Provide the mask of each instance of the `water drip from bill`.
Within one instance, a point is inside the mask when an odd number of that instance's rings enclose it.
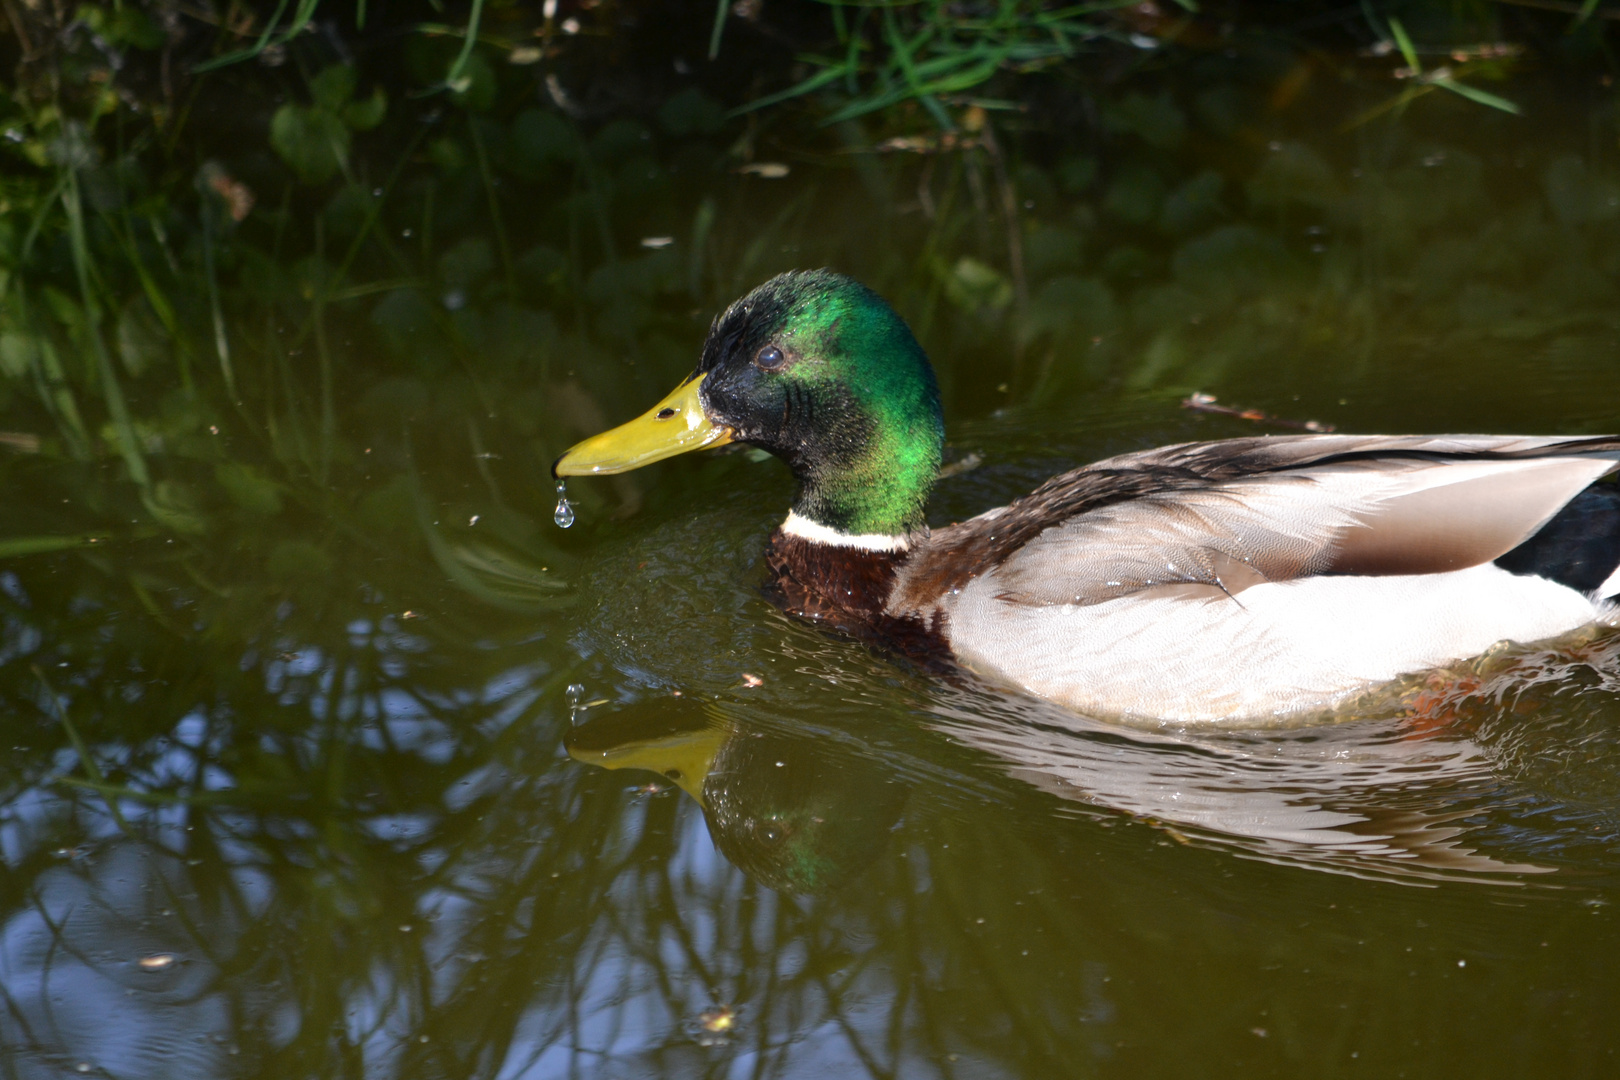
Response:
[[[557,526],[564,529],[570,528],[575,523],[575,513],[566,496],[566,481],[559,480],[556,487],[558,499],[554,513],[554,521]]]

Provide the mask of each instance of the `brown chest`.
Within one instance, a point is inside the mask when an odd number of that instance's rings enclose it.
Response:
[[[898,571],[907,557],[907,552],[873,551],[814,542],[776,530],[766,548],[766,562],[772,576],[766,587],[767,596],[783,611],[895,650],[931,670],[952,667],[943,616],[896,615],[887,609]]]

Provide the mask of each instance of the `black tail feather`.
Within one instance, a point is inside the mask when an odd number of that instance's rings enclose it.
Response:
[[[1495,561],[1497,565],[1515,574],[1538,575],[1584,593],[1594,591],[1620,567],[1620,485],[1601,481],[1584,490],[1561,509],[1533,536]]]

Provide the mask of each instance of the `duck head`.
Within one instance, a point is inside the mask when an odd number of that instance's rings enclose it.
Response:
[[[829,537],[902,537],[922,527],[925,501],[938,472],[943,436],[938,390],[929,361],[906,324],[885,300],[853,279],[824,269],[780,274],[734,303],[713,322],[695,371],[668,396],[641,417],[575,445],[552,466],[556,477],[619,473],[687,451],[737,442],[760,447],[785,461],[800,483],[792,514],[811,531],[826,530]]]

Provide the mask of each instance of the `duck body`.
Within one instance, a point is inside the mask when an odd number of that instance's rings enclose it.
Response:
[[[790,522],[772,536],[768,557],[776,600],[791,612],[894,645],[927,665],[946,661],[1090,715],[1141,721],[1194,723],[1282,721],[1311,714],[1397,678],[1478,655],[1502,641],[1537,643],[1605,619],[1620,588],[1620,491],[1594,481],[1616,468],[1620,440],[1480,436],[1408,437],[1309,435],[1185,444],[1111,458],[1054,478],[1031,495],[957,525],[921,532],[884,551],[870,540],[844,544]]]
[[[1478,655],[1502,641],[1528,643],[1560,637],[1611,617],[1620,588],[1620,488],[1602,479],[1620,468],[1620,437],[1303,435],[1184,444],[1118,456],[1055,477],[1022,499],[945,528],[927,529],[921,511],[938,469],[943,430],[931,369],[903,322],[881,299],[848,278],[818,270],[775,278],[717,317],[694,375],[648,415],[569,450],[554,469],[562,476],[622,470],[668,454],[636,449],[650,443],[681,450],[733,440],[762,446],[786,460],[800,481],[799,498],[767,546],[768,594],[786,611],[903,652],[931,669],[962,669],[1094,716],[1155,723],[1240,724],[1295,721],[1398,678]]]

